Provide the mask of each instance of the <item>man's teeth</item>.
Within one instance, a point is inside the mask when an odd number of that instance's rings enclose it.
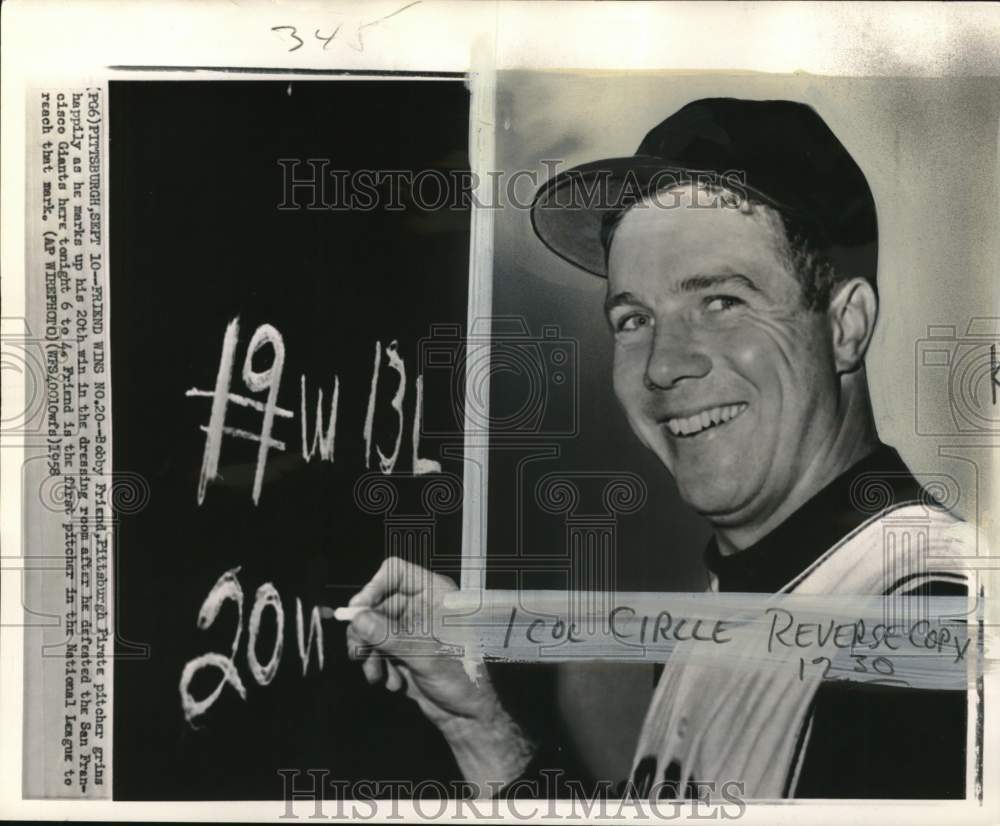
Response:
[[[672,435],[692,435],[712,426],[726,422],[742,413],[747,407],[746,402],[732,405],[715,407],[685,418],[673,418],[667,420],[667,425]]]

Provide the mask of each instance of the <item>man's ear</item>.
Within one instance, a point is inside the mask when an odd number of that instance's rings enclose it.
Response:
[[[832,341],[835,364],[838,374],[850,373],[861,367],[873,334],[878,312],[878,300],[872,285],[863,278],[854,278],[838,286],[831,298],[828,315],[831,325]]]

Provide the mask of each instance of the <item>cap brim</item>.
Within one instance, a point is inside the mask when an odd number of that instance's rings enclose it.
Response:
[[[718,171],[692,169],[652,156],[633,155],[626,157],[607,159],[578,166],[552,177],[537,192],[531,208],[531,222],[535,233],[551,251],[574,266],[599,277],[607,277],[606,253],[602,241],[602,227],[607,216],[619,213],[639,202],[653,190],[674,183],[678,185],[700,180],[705,176],[719,180]],[[740,184],[743,190],[780,209],[781,206],[755,188]]]
[[[666,168],[663,159],[650,158],[646,161],[636,155],[598,161],[579,166],[552,177],[538,190],[531,208],[531,220],[534,231],[546,246],[564,260],[594,275],[607,277],[605,253],[601,238],[601,228],[606,216],[621,211],[636,202],[626,203],[624,188],[632,186],[632,179],[645,190],[658,172]]]

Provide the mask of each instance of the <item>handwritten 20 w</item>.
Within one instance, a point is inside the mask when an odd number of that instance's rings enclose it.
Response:
[[[209,651],[187,662],[182,671],[179,687],[182,710],[186,721],[195,727],[194,719],[204,714],[218,699],[228,683],[243,700],[247,700],[246,689],[235,663],[235,659],[242,637],[244,610],[244,593],[237,576],[240,568],[236,567],[227,571],[220,577],[204,600],[199,612],[197,623],[199,629],[205,630],[213,624],[225,602],[231,600],[236,604],[238,615],[235,633],[229,655]],[[282,659],[284,643],[284,612],[279,593],[271,582],[267,582],[258,587],[247,624],[248,636],[245,653],[247,666],[253,679],[258,685],[265,686],[272,682]],[[314,649],[320,672],[324,666],[324,652],[323,631],[319,606],[314,606],[310,612],[308,636],[304,628],[301,599],[296,597],[296,639],[303,677],[307,672]],[[255,649],[264,611],[268,608],[273,609],[276,626],[276,635],[268,661],[262,664]],[[214,668],[220,672],[221,678],[213,691],[201,700],[196,700],[191,692],[191,684],[198,672],[207,668]]]

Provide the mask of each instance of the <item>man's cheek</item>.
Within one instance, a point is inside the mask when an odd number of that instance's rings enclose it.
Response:
[[[797,346],[795,337],[789,336],[787,331],[776,325],[763,321],[759,321],[737,336],[733,336],[728,343],[728,351],[734,365],[743,376],[759,387],[761,381],[768,373],[781,369],[782,364],[788,365],[796,359],[795,348]],[[807,346],[805,342],[798,341],[798,346]]]
[[[614,392],[632,432],[645,447],[655,450],[657,439],[657,429],[649,414],[648,405],[649,399],[644,387],[644,368],[616,360],[614,371]]]
[[[746,378],[757,384],[755,380],[764,368],[773,363],[775,356],[773,346],[766,341],[762,341],[744,338],[735,342],[730,350],[730,356],[738,371]]]
[[[626,410],[631,410],[640,404],[644,391],[644,363],[634,351],[616,347],[613,368],[613,384],[615,395]]]

